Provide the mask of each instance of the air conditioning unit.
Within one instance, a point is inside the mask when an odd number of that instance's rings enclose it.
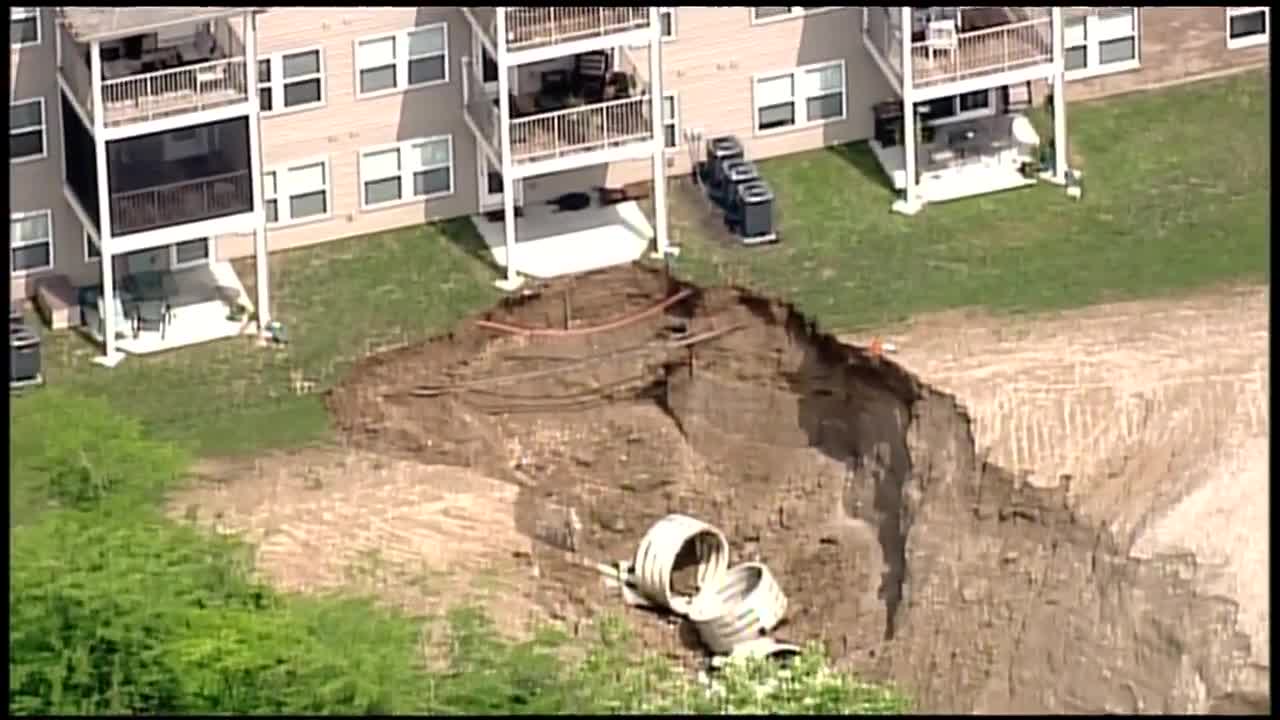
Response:
[[[40,380],[41,374],[41,360],[40,337],[34,332],[24,326],[16,326],[11,325],[9,331],[10,355],[10,385],[32,383]]]
[[[774,195],[764,180],[755,180],[738,186],[736,203],[740,209],[740,234],[742,243],[746,245],[755,245],[775,242],[777,237],[774,225]]]
[[[721,166],[724,160],[741,160],[744,156],[744,149],[740,141],[735,136],[720,136],[708,141],[706,147],[706,158],[703,167],[703,182],[712,193],[720,193],[723,179],[720,175]]]
[[[757,168],[753,163],[745,160],[727,160],[722,163],[721,174],[724,179],[721,195],[716,200],[725,208],[730,226],[734,225],[738,216],[737,189],[743,184],[755,181],[760,178]]]
[[[711,199],[727,211],[731,211],[736,195],[738,185],[758,179],[759,175],[757,170],[753,163],[740,159],[728,159],[721,161],[717,172],[720,182],[710,190]]]

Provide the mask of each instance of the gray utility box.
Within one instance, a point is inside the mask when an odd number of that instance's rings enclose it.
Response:
[[[21,383],[34,381],[39,379],[41,374],[41,352],[39,335],[25,327],[11,327],[9,333],[11,370],[10,375],[10,383]]]
[[[776,231],[774,225],[774,194],[765,182],[758,180],[740,185],[737,189],[737,197],[736,202],[740,208],[740,222],[741,234],[745,243],[754,244],[776,240]]]
[[[731,213],[736,196],[736,189],[741,184],[758,179],[759,175],[753,163],[743,159],[728,159],[722,161],[718,175],[722,180],[721,184],[712,191],[712,199],[727,211]]]
[[[738,188],[745,184],[754,182],[760,179],[756,166],[748,160],[733,160],[724,162],[722,169],[722,175],[726,178],[724,187],[723,202],[731,225],[737,225],[740,221],[741,210],[738,200]]]
[[[721,192],[725,179],[721,174],[722,165],[725,160],[740,160],[744,158],[744,149],[740,141],[734,136],[720,136],[708,141],[706,147],[706,178],[708,189],[713,193]]]

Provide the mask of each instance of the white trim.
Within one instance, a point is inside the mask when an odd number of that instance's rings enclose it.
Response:
[[[333,217],[333,179],[329,155],[323,155],[300,159],[264,168],[262,174],[263,220],[267,227],[289,227],[312,222],[327,220]],[[324,169],[324,188],[326,208],[324,213],[297,219],[291,218],[289,200],[295,195],[315,193],[316,189],[309,189],[298,192],[291,192],[286,182],[289,172],[310,166],[320,164]],[[271,223],[265,216],[265,207],[268,200],[276,200],[277,220]],[[274,193],[268,195],[265,180],[266,174],[273,174]]]
[[[757,73],[751,76],[752,113],[752,127],[754,136],[769,136],[803,129],[816,127],[846,120],[848,113],[848,77],[845,59],[810,64],[787,70]],[[802,80],[806,73],[816,70],[825,69],[837,65],[841,71],[842,80],[840,89],[841,111],[838,116],[810,121],[807,117],[807,101],[811,97],[806,95],[802,87]],[[757,85],[762,80],[774,79],[790,75],[792,83],[793,124],[763,130],[759,126],[759,112],[761,108],[757,100]]]
[[[87,227],[82,227],[83,249],[83,255],[85,264],[92,264],[101,262],[101,252],[97,242],[91,235]],[[90,247],[98,248],[98,255],[93,257],[90,253]]]
[[[180,241],[172,244],[168,246],[169,252],[170,270],[176,270],[210,264],[214,261],[216,255],[214,241],[212,237],[197,237],[190,240]],[[180,262],[177,254],[179,245],[199,241],[201,240],[205,241],[206,253],[205,257],[196,260],[184,262]]]
[[[352,42],[353,56],[352,60],[354,97],[358,99],[374,98],[403,92],[412,89],[448,84],[450,80],[450,63],[449,30],[447,22],[438,22],[389,33],[382,33],[355,38]],[[394,56],[391,63],[395,70],[395,83],[393,87],[367,92],[361,90],[360,76],[362,69],[360,59],[360,44],[389,38],[394,39]],[[444,78],[413,84],[409,83],[409,63],[413,60],[442,55]],[[423,31],[439,29],[443,37],[443,50],[439,53],[434,53],[413,57],[409,56],[409,35]],[[384,64],[373,67],[385,67]]]
[[[51,210],[45,209],[34,211],[12,213],[10,217],[10,242],[8,263],[9,263],[11,277],[24,277],[48,271],[54,268],[56,263],[55,258],[53,216]],[[48,265],[20,270],[13,269],[13,251],[20,248],[35,246],[47,243],[49,261]],[[47,237],[41,240],[27,241],[20,242],[14,237],[13,224],[31,217],[35,217],[40,215],[46,216]]]
[[[420,201],[450,196],[456,191],[454,143],[452,135],[437,135],[360,149],[357,153],[357,163],[359,206],[362,211],[379,210]],[[366,202],[366,182],[390,179],[392,175],[364,178],[364,156],[394,150],[398,153],[398,178],[400,182],[401,198],[371,204]],[[449,178],[449,190],[422,195],[413,193],[414,175],[419,172],[442,169],[447,169]],[[448,151],[448,163],[425,166],[418,163],[416,159],[409,161],[418,145],[446,140]]]
[[[1226,15],[1224,32],[1226,36],[1226,47],[1233,50],[1264,45],[1269,42],[1270,23],[1269,6],[1249,6],[1233,7],[1227,6],[1225,10]],[[1260,12],[1264,14],[1264,32],[1232,39],[1231,35],[1231,21],[1235,17],[1253,14]]]
[[[684,143],[680,119],[679,95],[677,91],[662,92],[663,102],[663,115],[662,119],[663,133],[662,141],[665,153],[670,154],[681,149]],[[671,147],[666,147],[666,130],[667,126],[674,126],[675,145]],[[667,97],[671,99],[672,114],[669,120],[666,115],[666,103]]]
[[[36,38],[33,42],[19,43],[14,43],[10,45],[11,50],[22,48],[39,46],[43,40],[40,7],[32,7],[24,8],[10,7],[10,21],[11,27],[10,36],[12,39],[12,28],[15,20],[24,20],[30,18],[34,18],[34,22],[36,33]]]
[[[1085,44],[1065,45],[1066,25],[1070,20],[1081,18],[1064,19],[1063,35],[1064,39],[1064,54],[1073,49],[1084,47],[1086,54],[1086,63],[1083,68],[1072,70],[1064,70],[1064,79],[1071,81],[1134,70],[1141,67],[1141,14],[1140,7],[1135,6],[1094,7],[1082,18],[1085,23]],[[1131,12],[1133,30],[1131,34],[1098,37],[1098,17],[1100,11],[1112,11],[1126,9]],[[1101,64],[1100,59],[1100,43],[1109,41],[1128,38],[1132,36],[1135,56],[1132,60]]]
[[[474,50],[479,47],[479,54],[473,52],[469,62],[474,77],[486,96],[491,97],[496,97],[498,90],[498,84],[496,72],[502,72],[497,66],[496,57],[491,54],[479,35],[473,27],[472,46]],[[496,71],[494,80],[490,81],[484,80],[484,58],[487,54],[492,60],[493,58]]]
[[[254,65],[253,72],[257,72],[258,64],[264,62],[268,63],[269,78],[265,86],[261,82],[258,86],[259,91],[266,89],[271,93],[272,110],[259,109],[262,117],[272,117],[324,107],[327,103],[327,77],[324,48],[321,44],[292,50],[282,51],[258,57]],[[286,79],[283,72],[284,60],[286,56],[304,55],[313,52],[318,53],[318,73]],[[320,97],[318,101],[291,106],[285,106],[286,86],[298,83],[316,80],[320,81]]]
[[[748,8],[751,26],[762,25],[784,21],[844,8],[846,6],[827,6],[811,8],[788,6],[788,12],[759,19],[756,14],[757,7]]]
[[[256,96],[251,102],[247,94],[244,101],[205,110],[159,118],[141,122],[105,127],[92,132],[95,138],[101,137],[104,144],[118,140],[182,129],[190,127],[215,123],[227,120],[247,117],[257,105]],[[253,69],[256,73],[256,64]]]
[[[40,132],[41,140],[41,151],[38,155],[34,154],[18,158],[10,157],[10,164],[20,164],[44,159],[48,157],[47,136],[48,121],[46,113],[45,97],[37,97],[11,101],[10,105],[11,113],[14,106],[32,103],[38,103],[40,110],[40,125],[25,126],[20,128],[14,128],[11,124],[9,132],[11,140],[13,135],[31,133],[38,127]]]
[[[677,40],[678,34],[677,17],[679,8],[675,6],[668,7],[659,7],[659,14],[660,22],[659,24],[661,41],[665,43]],[[663,15],[669,17],[670,35],[665,35],[661,34],[661,19]]]

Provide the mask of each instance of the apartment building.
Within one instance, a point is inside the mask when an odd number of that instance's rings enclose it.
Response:
[[[1269,8],[1025,8],[669,7],[611,8],[384,7],[170,8],[11,8],[11,298],[41,296],[56,321],[84,325],[104,345],[104,360],[243,332],[250,310],[262,326],[271,319],[266,253],[446,218],[470,217],[506,271],[501,283],[632,259],[645,252],[672,253],[666,235],[665,179],[692,171],[708,138],[735,134],[755,159],[866,139],[901,194],[898,210],[1028,182],[1016,169],[1035,143],[1016,116],[1058,84],[1057,97],[1075,100],[1206,76],[1266,62]],[[651,187],[649,214],[633,202],[599,202],[596,188]],[[256,293],[250,299],[226,261],[256,255]],[[1052,135],[1068,137],[1069,116],[1061,102]],[[590,207],[564,210],[560,202],[586,193]],[[1057,180],[1065,173],[1065,143],[1055,143]],[[959,157],[948,139],[960,133],[970,144]]]

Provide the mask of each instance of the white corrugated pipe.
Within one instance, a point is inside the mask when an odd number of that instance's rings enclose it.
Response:
[[[687,615],[692,602],[710,587],[717,586],[727,570],[729,561],[728,541],[719,529],[688,516],[673,513],[656,522],[644,536],[637,550],[632,571],[636,590],[648,600],[679,615]],[[671,581],[676,562],[686,548],[692,546],[697,563],[696,578],[697,588],[692,595],[676,594],[672,587]]]
[[[764,564],[751,562],[739,565],[728,571],[716,585],[700,593],[687,615],[696,626],[703,642],[714,654],[732,654],[736,648],[760,640],[781,621],[787,609],[788,599]]]

